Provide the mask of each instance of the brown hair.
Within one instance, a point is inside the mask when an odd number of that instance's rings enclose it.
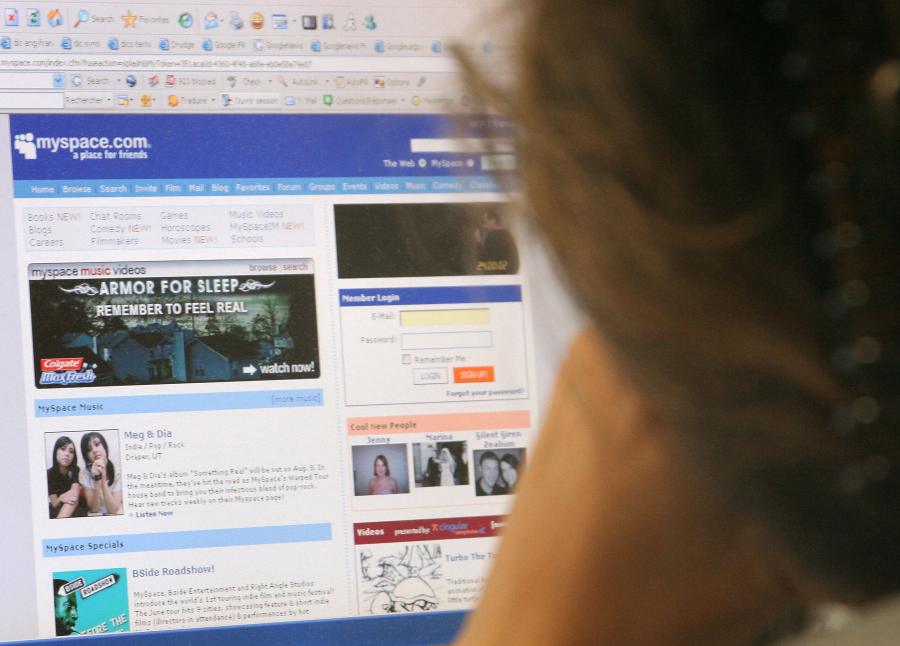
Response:
[[[738,508],[755,515],[775,531],[803,564],[847,595],[862,599],[899,589],[900,496],[897,416],[889,420],[883,398],[880,431],[844,432],[832,423],[843,401],[859,402],[860,389],[871,401],[900,384],[896,366],[882,363],[880,373],[841,375],[830,362],[845,333],[857,339],[876,332],[883,346],[896,341],[900,306],[896,236],[879,251],[865,250],[848,259],[814,253],[815,239],[841,247],[840,229],[874,222],[886,236],[895,236],[898,200],[896,139],[878,131],[867,95],[869,78],[892,53],[883,2],[706,2],[535,0],[525,7],[513,85],[500,93],[475,80],[475,87],[513,120],[517,130],[524,193],[537,226],[552,247],[580,303],[617,354],[617,361],[651,408],[678,431],[678,439]],[[827,304],[834,282],[863,279],[873,272],[881,276],[883,308],[850,321]],[[874,421],[864,414],[858,427]]]

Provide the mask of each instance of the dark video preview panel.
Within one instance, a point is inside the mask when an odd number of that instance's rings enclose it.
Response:
[[[295,261],[276,261],[245,265],[255,267],[256,274],[227,265],[238,261],[180,261],[121,264],[33,265],[29,267],[35,382],[37,388],[109,386],[318,378],[320,373],[313,264],[303,259]]]
[[[405,204],[335,205],[335,223],[339,278],[421,277],[517,274],[519,267],[519,255],[515,239],[501,210],[503,205],[493,203],[433,204]]]

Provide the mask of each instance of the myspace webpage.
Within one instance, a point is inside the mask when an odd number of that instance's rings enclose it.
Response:
[[[487,159],[458,152],[414,152],[412,142],[448,142],[448,124],[436,115],[15,115],[9,116],[23,344],[20,358],[25,392],[40,637],[467,610],[478,600],[518,480],[527,464],[534,409],[534,371],[524,259],[503,210],[497,182],[480,171]],[[467,137],[500,126],[472,117]]]

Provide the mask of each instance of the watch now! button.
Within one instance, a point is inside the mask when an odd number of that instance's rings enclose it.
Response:
[[[480,367],[455,367],[453,370],[455,383],[475,383],[494,382],[494,366],[482,366]]]

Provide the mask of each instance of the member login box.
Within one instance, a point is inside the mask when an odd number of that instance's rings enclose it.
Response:
[[[417,288],[373,289],[341,289],[339,295],[346,403],[352,405],[522,399],[528,396],[524,318],[521,289],[519,285],[480,285]]]

